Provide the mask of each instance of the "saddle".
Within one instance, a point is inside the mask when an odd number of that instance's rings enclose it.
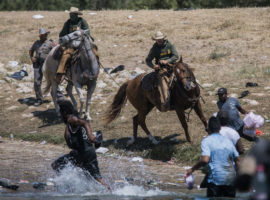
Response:
[[[147,74],[142,77],[141,81],[142,89],[146,91],[150,91],[154,89],[156,86],[157,88],[157,81],[158,83],[157,77],[157,73],[155,72],[151,72]]]
[[[54,52],[53,57],[54,59],[60,61],[64,51],[62,47],[61,49],[61,46],[58,46]]]

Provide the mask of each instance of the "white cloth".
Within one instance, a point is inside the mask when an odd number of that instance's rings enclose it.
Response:
[[[234,145],[235,147],[237,142],[240,138],[240,137],[237,131],[236,131],[232,128],[226,126],[222,126],[219,133],[223,136],[229,139]]]

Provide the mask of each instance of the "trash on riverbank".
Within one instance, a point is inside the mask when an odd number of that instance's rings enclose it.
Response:
[[[96,149],[96,153],[104,154],[109,151],[109,149],[104,147],[98,147],[100,148]]]
[[[135,157],[131,159],[133,160],[131,161],[136,162],[143,162],[143,158],[139,157]]]

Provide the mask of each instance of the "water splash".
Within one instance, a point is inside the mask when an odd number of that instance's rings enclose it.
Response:
[[[63,170],[52,179],[55,185],[57,192],[64,193],[81,194],[86,192],[93,195],[102,194],[108,194],[108,191],[91,176],[90,177],[89,173],[81,169],[82,168],[75,167],[71,164],[68,164]]]
[[[127,185],[122,188],[119,188],[112,192],[112,194],[120,196],[130,196],[145,197],[160,196],[167,195],[171,195],[174,193],[163,191],[157,188],[148,190],[141,186],[131,185]]]

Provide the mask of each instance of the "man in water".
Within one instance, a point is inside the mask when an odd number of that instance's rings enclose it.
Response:
[[[208,165],[209,172],[207,178],[207,197],[235,197],[236,193],[236,189],[233,185],[234,177],[235,179],[236,173],[232,161],[233,159],[238,169],[239,155],[236,149],[232,142],[227,138],[223,136],[219,133],[221,127],[219,120],[215,117],[210,117],[208,125],[209,136],[203,139],[201,145],[201,158],[192,168],[187,170],[186,176],[190,175],[196,170],[203,166]]]
[[[109,190],[111,190],[109,186],[104,182],[100,173],[98,165],[97,156],[93,144],[98,143],[97,139],[92,133],[90,124],[86,121],[81,119],[76,116],[75,111],[70,101],[62,100],[58,102],[60,108],[60,112],[64,122],[66,125],[64,137],[69,148],[72,149],[70,153],[62,156],[52,163],[52,168],[57,171],[59,171],[65,167],[68,163],[72,163],[73,165],[78,166],[82,168],[92,176]]]

